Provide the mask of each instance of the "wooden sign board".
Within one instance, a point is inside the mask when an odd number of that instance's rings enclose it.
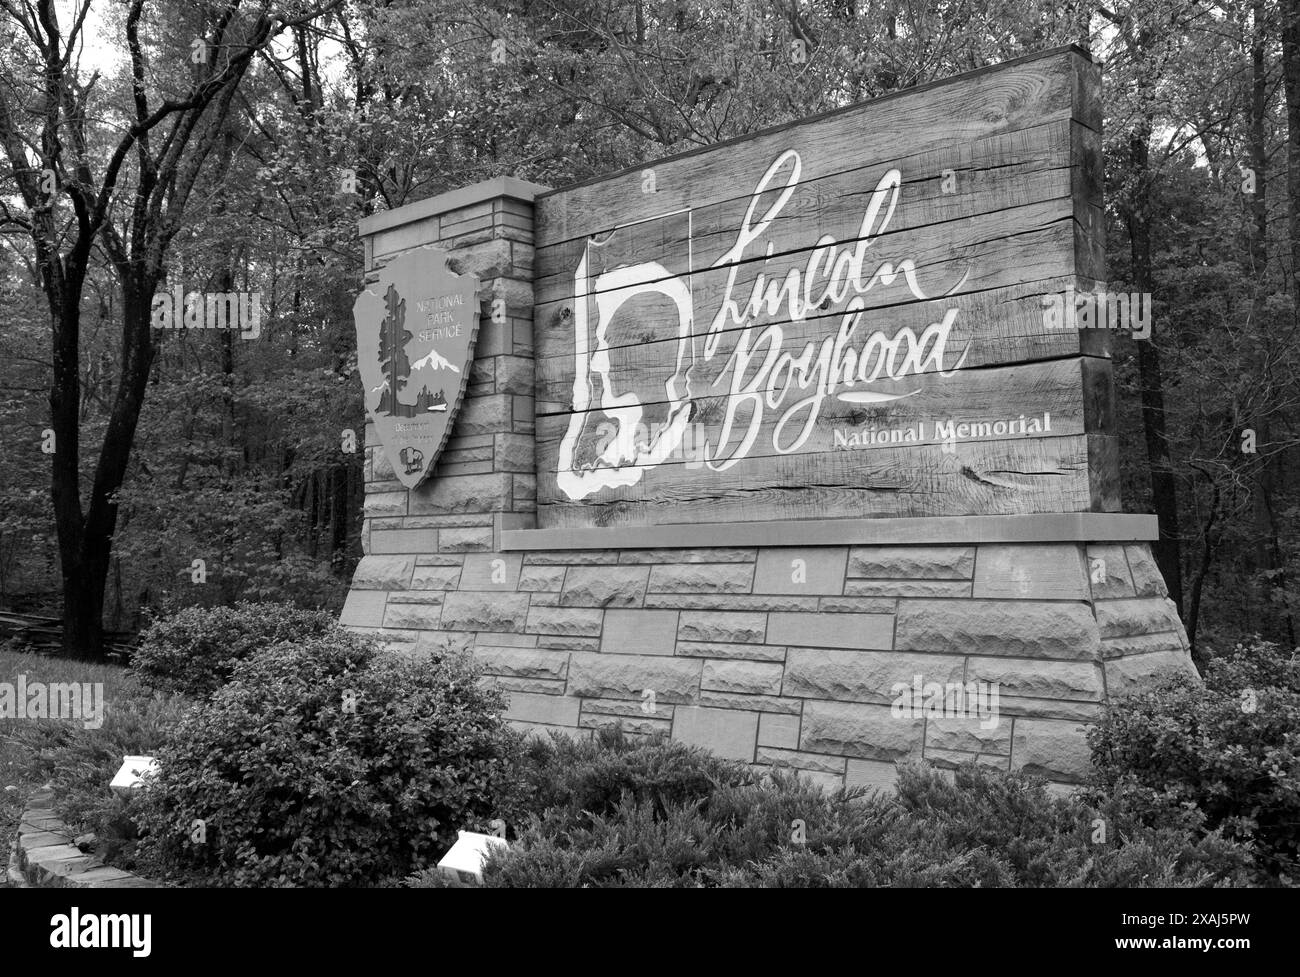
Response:
[[[366,406],[389,456],[396,478],[407,488],[416,488],[431,472],[455,420],[467,381],[479,324],[478,277],[453,273],[448,267],[448,252],[425,246],[401,255],[382,267],[378,281],[359,294],[354,304],[359,373],[362,379]]]
[[[801,518],[1070,512],[1119,509],[1107,335],[1053,327],[1045,315],[1046,297],[1089,288],[1105,278],[1102,229],[1099,68],[1075,47],[987,69],[541,196],[537,201],[536,286],[538,516],[541,527],[634,525]]]

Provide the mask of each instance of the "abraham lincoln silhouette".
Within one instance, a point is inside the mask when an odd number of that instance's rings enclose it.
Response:
[[[632,264],[591,275],[592,250],[600,246],[589,241],[575,273],[575,299],[572,319],[575,353],[572,413],[560,446],[557,479],[559,489],[571,500],[582,499],[603,489],[634,485],[647,470],[664,462],[680,447],[691,416],[690,370],[694,363],[691,292],[686,282],[655,261]],[[672,360],[657,354],[645,355],[645,343],[676,338],[676,343],[661,344],[674,352]]]

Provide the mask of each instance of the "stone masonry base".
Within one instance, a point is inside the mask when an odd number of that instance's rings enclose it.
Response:
[[[510,693],[509,718],[517,727],[582,735],[614,723],[635,734],[657,732],[760,767],[787,765],[829,787],[891,784],[897,761],[922,758],[947,768],[969,760],[1003,769],[1022,768],[1062,784],[1078,783],[1089,769],[1084,729],[1106,701],[1172,671],[1194,675],[1185,633],[1146,543],[1071,543],[778,547],[493,552],[490,534],[427,526],[428,553],[369,553],[356,570],[341,622],[413,655],[467,648],[493,683]],[[938,715],[896,716],[895,683],[994,683],[999,691],[998,721]]]

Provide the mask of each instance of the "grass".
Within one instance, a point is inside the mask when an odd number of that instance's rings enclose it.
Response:
[[[82,723],[69,720],[40,720],[0,718],[0,864],[7,865],[20,819],[30,794],[49,780],[49,772],[43,765],[33,762],[34,743],[40,739],[31,735],[34,729],[41,734],[57,734],[60,727],[82,728]],[[62,682],[103,683],[106,710],[116,697],[134,683],[128,672],[119,666],[98,664],[0,649],[0,683],[16,684],[19,676],[26,676],[27,682]],[[0,888],[8,887],[6,873],[0,870]],[[86,730],[87,735],[102,732],[110,728],[108,720],[99,731]]]

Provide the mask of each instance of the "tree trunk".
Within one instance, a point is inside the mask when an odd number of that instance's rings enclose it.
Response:
[[[1172,599],[1182,613],[1183,597],[1177,488],[1168,444],[1162,373],[1158,348],[1153,337],[1136,343],[1137,347],[1143,426],[1149,462],[1152,504],[1159,521],[1159,538],[1153,546],[1153,552]],[[1125,217],[1130,237],[1134,284],[1138,292],[1151,293],[1153,284],[1149,217],[1150,213],[1149,126],[1142,125],[1130,135],[1129,144],[1131,171],[1134,182],[1131,198],[1126,202]]]

